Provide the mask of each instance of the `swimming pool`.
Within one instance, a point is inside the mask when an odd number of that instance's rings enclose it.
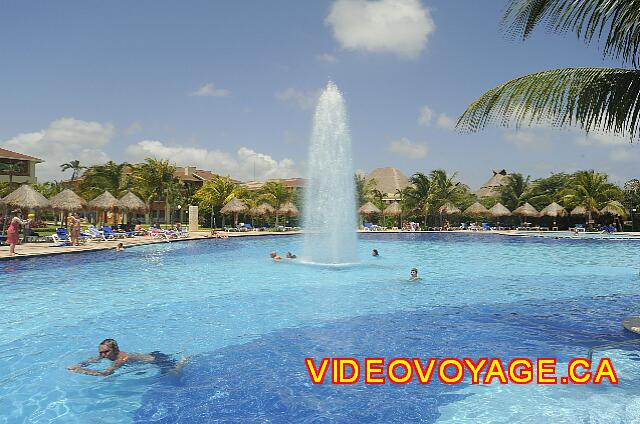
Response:
[[[358,244],[362,265],[342,268],[307,266],[291,261],[273,263],[267,255],[271,250],[300,252],[302,238],[298,236],[254,237],[147,245],[119,252],[108,251],[0,262],[2,305],[0,312],[0,423],[44,422],[65,423],[111,422],[115,423],[300,422],[608,422],[635,422],[640,420],[640,358],[633,348],[608,350],[621,382],[617,385],[482,385],[433,383],[429,385],[311,385],[304,363],[304,357],[498,357],[502,358],[554,356],[563,364],[595,345],[628,339],[619,322],[627,315],[640,312],[640,258],[638,241],[580,241],[498,236],[494,234],[373,234],[361,234]],[[115,337],[124,351],[165,353],[192,356],[181,377],[161,375],[152,366],[127,366],[105,379],[71,373],[64,368],[96,353],[99,340]],[[410,267],[418,267],[422,279],[419,284],[407,283]],[[381,253],[377,259],[369,255],[374,247]]]

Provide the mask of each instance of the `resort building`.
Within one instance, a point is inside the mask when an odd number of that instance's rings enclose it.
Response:
[[[409,179],[399,170],[397,168],[389,167],[383,168],[376,168],[364,177],[368,181],[374,181],[375,188],[383,194],[383,201],[390,203],[394,201],[400,200],[399,191],[401,191],[410,185]]]
[[[250,191],[255,191],[259,190],[263,187],[266,182],[272,181],[281,183],[287,188],[291,188],[295,190],[302,190],[305,184],[305,180],[302,178],[288,178],[284,179],[272,179],[265,181],[250,181],[240,184],[245,187]]]
[[[478,198],[492,197],[496,197],[500,195],[499,188],[508,184],[509,180],[509,173],[504,169],[499,170],[493,170],[493,176],[475,193]]]
[[[27,155],[0,148],[0,182],[12,182],[21,184],[26,183],[32,184],[37,182],[35,171],[36,164],[44,161],[41,159]]]

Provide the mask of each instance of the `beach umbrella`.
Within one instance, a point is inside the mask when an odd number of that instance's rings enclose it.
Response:
[[[381,213],[381,210],[375,206],[372,202],[369,201],[363,205],[358,209],[358,213],[361,215],[367,216],[370,221],[372,215]]]
[[[512,211],[512,214],[517,216],[524,217],[537,217],[539,216],[539,212],[531,205],[528,202],[523,205],[519,207]]]
[[[102,211],[104,220],[102,220],[106,222],[106,211],[112,210],[118,206],[118,201],[109,191],[105,191],[105,192],[95,198],[88,203],[87,208],[93,210]]]
[[[610,214],[617,217],[623,217],[628,216],[628,211],[624,207],[619,201],[610,201],[607,205],[600,210],[600,214]]]
[[[500,218],[506,216],[511,216],[511,213],[508,208],[507,208],[499,202],[489,209],[491,216],[495,217],[497,220],[497,225],[499,228],[500,222]]]
[[[278,215],[283,215],[289,217],[294,217],[299,215],[299,211],[293,203],[289,202],[280,207],[277,211]]]
[[[42,194],[38,192],[32,187],[30,185],[24,184],[3,198],[2,201],[5,206],[9,208],[29,209],[38,210],[50,208],[50,201],[45,198]]]
[[[248,208],[244,203],[234,196],[230,201],[226,203],[220,211],[223,214],[227,214],[232,213],[234,217],[234,226],[238,227],[237,226],[237,217],[238,213],[247,212]]]
[[[581,205],[576,207],[570,212],[571,217],[572,216],[584,216],[588,215],[587,208],[584,206]],[[594,213],[599,213],[598,209],[592,207],[591,212]]]
[[[147,206],[140,198],[130,191],[128,191],[125,195],[120,198],[117,205],[118,209],[127,213],[135,212],[136,213],[145,213],[147,210]]]
[[[56,211],[71,212],[83,209],[87,204],[85,200],[83,199],[70,189],[67,188],[50,199],[50,204],[52,209]]]
[[[67,188],[50,199],[51,208],[55,211],[64,212],[62,222],[66,222],[67,217],[67,213],[77,211],[83,209],[86,205],[86,201],[83,199],[70,189]]]
[[[448,202],[442,206],[439,210],[440,214],[447,215],[453,215],[460,214],[461,210],[450,202]]]
[[[463,213],[464,215],[477,216],[482,216],[486,217],[491,216],[491,214],[489,210],[481,204],[479,202],[475,202],[475,203],[468,207]]]
[[[400,226],[402,226],[402,209],[400,205],[397,201],[393,201],[392,203],[383,210],[383,215],[400,216]]]
[[[275,213],[275,208],[271,205],[265,202],[253,208],[252,209],[254,215],[258,215],[262,216],[269,215]]]
[[[547,206],[540,212],[539,216],[549,216],[553,218],[553,226],[556,227],[556,221],[557,217],[563,217],[568,215],[567,210],[555,202],[553,202]]]
[[[380,214],[381,210],[375,206],[372,202],[367,202],[358,209],[358,213],[363,215],[367,215]]]

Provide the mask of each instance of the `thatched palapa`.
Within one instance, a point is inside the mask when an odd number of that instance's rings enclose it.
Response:
[[[222,214],[237,213],[241,213],[247,211],[248,207],[244,203],[234,196],[230,201],[226,203],[220,211]]]
[[[2,203],[9,208],[32,209],[38,210],[39,209],[45,209],[50,207],[50,202],[42,194],[38,192],[29,185],[25,184],[3,198]]]
[[[147,212],[147,206],[140,198],[130,191],[121,197],[118,201],[117,207],[123,211],[132,212]]]
[[[68,212],[72,212],[77,211],[83,209],[86,205],[86,201],[83,199],[70,189],[67,188],[50,199],[51,208],[56,211]]]
[[[515,209],[512,213],[514,215],[522,217],[537,217],[539,216],[539,212],[531,205],[528,202],[523,205]]]
[[[251,209],[251,211],[250,211],[252,215],[257,215],[261,216],[268,215],[275,213],[275,208],[269,204],[265,202]]]
[[[105,191],[105,192],[95,198],[88,203],[88,208],[94,210],[109,210],[114,208],[118,206],[118,201],[109,191]]]
[[[477,216],[491,216],[491,214],[488,209],[478,202],[475,202],[475,203],[468,207],[463,213],[464,215]]]
[[[402,213],[402,209],[399,203],[394,201],[388,207],[384,209],[383,213],[386,215],[399,215]]]
[[[366,215],[379,214],[381,213],[380,209],[375,206],[372,202],[367,202],[358,209],[358,213],[362,215]]]
[[[587,214],[587,208],[584,206],[581,205],[576,207],[570,212],[571,217],[572,216],[586,216]],[[599,212],[596,208],[592,208],[591,211],[592,214],[598,214]]]
[[[552,203],[545,207],[539,214],[541,216],[547,216],[556,218],[557,217],[563,217],[568,215],[567,211],[561,206],[555,202],[552,202]]]
[[[299,215],[299,211],[295,205],[290,202],[285,204],[278,209],[278,214],[283,215],[290,217],[294,217]]]
[[[624,217],[628,216],[628,211],[624,207],[619,201],[610,201],[607,205],[600,210],[600,214],[610,214],[616,216]]]
[[[448,202],[441,207],[440,206],[439,212],[440,214],[447,215],[453,215],[460,214],[461,210],[453,204],[449,202]]]
[[[498,218],[506,216],[511,216],[511,211],[499,202],[489,209],[489,211],[492,216]]]

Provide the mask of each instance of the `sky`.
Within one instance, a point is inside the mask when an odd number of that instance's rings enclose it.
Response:
[[[71,172],[61,173],[60,164],[77,159],[84,165],[116,161],[140,162],[147,157],[167,159],[179,166],[194,166],[242,180],[305,176],[307,149],[317,97],[329,80],[336,82],[347,103],[355,170],[366,173],[378,167],[394,166],[407,175],[441,168],[458,174],[458,178],[475,190],[492,176],[491,169],[505,169],[538,178],[554,173],[590,169],[608,173],[617,184],[639,176],[640,146],[607,134],[585,135],[577,129],[524,128],[520,129],[489,128],[478,133],[462,133],[453,127],[456,119],[474,99],[493,87],[515,77],[547,69],[580,66],[624,66],[616,61],[603,60],[599,46],[583,44],[574,34],[551,34],[539,29],[525,42],[509,39],[499,28],[505,2],[468,0],[321,0],[225,1],[193,0],[182,2],[152,0],[128,1],[69,0],[52,2],[26,1],[1,3],[0,10],[0,147],[36,156],[47,161],[37,166],[38,181],[69,178]]]

